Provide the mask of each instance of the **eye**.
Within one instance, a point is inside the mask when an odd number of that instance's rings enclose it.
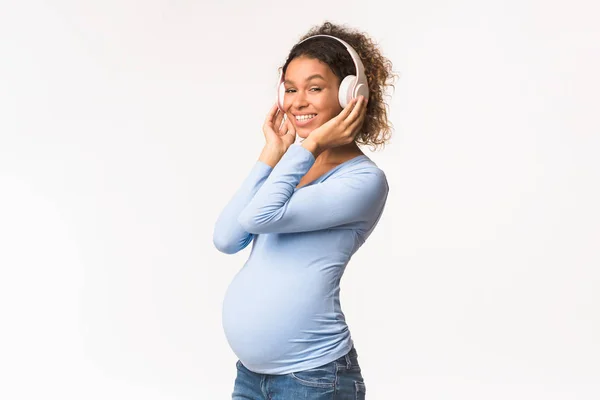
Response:
[[[310,89],[310,91],[314,91],[318,92],[322,90],[322,89],[318,87],[314,87]],[[285,90],[285,93],[291,93],[295,92],[295,89],[289,89]]]

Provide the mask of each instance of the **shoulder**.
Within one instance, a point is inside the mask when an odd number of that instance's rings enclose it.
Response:
[[[367,183],[368,182],[376,186],[383,186],[388,187],[388,181],[385,173],[376,163],[366,156],[361,158],[361,160],[340,170],[339,173],[334,176],[343,179],[355,179],[355,180]]]
[[[340,170],[330,178],[343,182],[345,186],[351,187],[357,196],[361,197],[370,202],[376,202],[381,201],[385,202],[389,191],[389,184],[385,173],[377,164],[367,157],[363,157],[360,161],[346,167]]]

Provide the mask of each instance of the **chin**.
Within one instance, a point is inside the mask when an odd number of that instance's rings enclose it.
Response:
[[[296,132],[297,136],[303,139],[305,139],[309,136],[312,131],[308,131],[301,129]]]

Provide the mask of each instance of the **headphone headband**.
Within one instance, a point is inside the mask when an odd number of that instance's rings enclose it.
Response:
[[[362,82],[364,79],[364,67],[359,56],[355,50],[346,42],[339,38],[331,35],[321,34],[317,34],[319,35],[314,35],[307,38],[298,43],[297,45],[315,37],[327,37],[332,38],[338,41],[343,44],[349,53],[355,65],[356,69],[356,80],[354,88],[358,82]]]

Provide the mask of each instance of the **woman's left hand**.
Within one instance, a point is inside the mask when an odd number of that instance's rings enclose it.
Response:
[[[362,95],[358,98],[352,100],[339,114],[311,132],[307,139],[313,142],[320,151],[330,148],[345,145],[352,142],[362,126],[366,115],[367,103]]]

